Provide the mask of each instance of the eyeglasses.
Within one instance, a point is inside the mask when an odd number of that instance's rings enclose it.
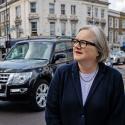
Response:
[[[84,40],[72,39],[73,46],[77,45],[78,43],[80,47],[80,48],[84,48],[89,45],[97,47],[96,46],[96,44],[89,41]]]

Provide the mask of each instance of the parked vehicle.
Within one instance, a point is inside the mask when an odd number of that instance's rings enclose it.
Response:
[[[72,44],[70,38],[37,38],[39,39],[34,39],[20,40],[14,45],[6,56],[3,62],[0,62],[0,100],[9,100],[14,101],[21,100],[26,101],[28,100],[31,104],[32,108],[39,111],[44,109],[46,105],[46,99],[49,86],[51,80],[57,67],[64,64],[69,63],[72,61]]]
[[[110,57],[108,58],[107,59],[105,63],[107,66],[113,67],[113,64],[111,58]]]
[[[115,51],[111,53],[110,57],[112,61],[113,64],[125,63],[125,52],[121,51]]]

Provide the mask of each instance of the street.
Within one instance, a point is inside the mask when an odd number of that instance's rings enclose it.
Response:
[[[125,85],[125,65],[119,64],[121,65],[115,65],[114,68],[115,68],[122,73],[122,75],[124,83]]]
[[[44,117],[45,113],[44,111],[40,112],[32,112],[31,109],[30,109],[28,104],[22,103],[16,103],[8,102],[0,101],[0,125],[45,125],[45,119]],[[117,65],[113,67],[116,68],[123,74],[123,78],[125,78],[125,65]]]
[[[18,103],[6,102],[0,101],[0,125],[45,125],[44,114],[44,112],[32,112],[31,109],[30,109],[28,104],[22,103]]]

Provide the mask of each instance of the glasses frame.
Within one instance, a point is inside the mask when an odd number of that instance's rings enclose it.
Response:
[[[74,47],[76,44],[79,44],[80,48],[85,48],[89,45],[97,47],[96,46],[96,44],[92,42],[85,40],[79,40],[74,38],[73,37],[71,41],[73,44]],[[82,47],[82,44],[86,46],[84,47]]]

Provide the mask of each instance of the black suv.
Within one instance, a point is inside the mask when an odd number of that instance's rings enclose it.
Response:
[[[34,39],[20,40],[13,45],[11,49],[5,57],[4,61],[0,62],[0,100],[24,100],[22,101],[27,100],[31,103],[33,108],[37,110],[41,110],[45,108],[46,104],[46,99],[49,86],[51,80],[57,67],[64,64],[69,63],[71,62],[73,58],[72,53],[72,46],[71,39],[69,38],[58,38],[54,37],[56,38],[40,38]]]

